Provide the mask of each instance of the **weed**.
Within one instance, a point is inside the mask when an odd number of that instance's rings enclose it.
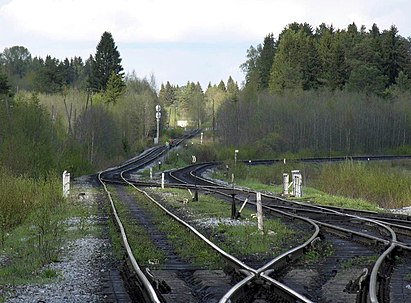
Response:
[[[348,269],[354,266],[368,266],[373,264],[377,260],[378,256],[374,255],[372,256],[360,256],[354,257],[350,259],[346,260],[341,263],[341,268],[344,269]]]
[[[306,264],[311,264],[319,262],[322,259],[330,256],[334,253],[334,249],[332,244],[326,241],[327,242],[320,242],[320,243],[317,247],[313,248],[312,248],[304,254],[301,261]]]

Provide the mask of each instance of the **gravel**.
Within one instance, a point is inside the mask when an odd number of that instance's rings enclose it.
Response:
[[[34,284],[10,286],[7,291],[6,303],[37,303],[44,302],[57,303],[62,302],[66,303],[85,302],[106,302],[106,296],[101,292],[102,286],[102,277],[106,271],[110,269],[112,262],[110,251],[111,244],[107,238],[102,238],[89,235],[85,235],[84,237],[74,240],[66,242],[62,248],[62,252],[59,262],[52,263],[43,268],[54,270],[59,275],[53,281],[47,284]],[[87,182],[78,184],[74,191],[73,197],[77,199],[87,207],[97,203],[96,193],[92,191],[92,186]],[[96,216],[90,216],[87,220],[88,227],[99,228],[97,225],[100,218]],[[81,224],[79,218],[75,217],[69,219],[69,229],[76,228],[76,225]],[[76,196],[76,190],[85,194]]]

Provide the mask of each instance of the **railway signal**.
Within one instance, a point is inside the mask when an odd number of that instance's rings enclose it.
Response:
[[[161,116],[161,107],[160,105],[156,105],[155,110],[156,108],[156,113],[155,117],[156,115],[157,127],[156,138],[154,138],[154,144],[158,144],[159,142],[159,124]]]

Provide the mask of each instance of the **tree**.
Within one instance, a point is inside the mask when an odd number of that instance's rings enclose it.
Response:
[[[1,63],[5,65],[9,77],[13,76],[17,76],[21,80],[26,73],[30,63],[31,63],[31,55],[27,48],[20,46],[14,46],[10,48],[5,48],[1,57]]]
[[[120,54],[112,36],[110,32],[104,32],[98,45],[97,44],[96,53],[93,61],[92,68],[92,77],[91,81],[92,85],[92,88],[100,91],[105,90],[110,77],[113,72],[123,80],[124,75],[123,70],[121,63],[122,59],[120,58]]]
[[[270,72],[273,62],[276,50],[276,43],[273,34],[268,34],[264,39],[263,46],[261,50],[260,54],[256,63],[256,67],[258,75],[258,89],[261,90],[267,89],[269,84]]]
[[[347,86],[348,90],[351,91],[364,92],[368,95],[373,94],[382,94],[385,88],[385,84],[387,81],[387,77],[379,69],[372,65],[368,64],[360,64],[353,69],[350,76]]]
[[[10,88],[11,88],[9,84],[8,85],[8,80],[6,75],[0,71],[0,96],[5,95],[9,95],[10,93]]]
[[[112,72],[109,79],[108,80],[105,92],[104,97],[107,103],[110,103],[115,104],[119,98],[123,93],[125,85],[120,76],[118,75],[113,71]]]

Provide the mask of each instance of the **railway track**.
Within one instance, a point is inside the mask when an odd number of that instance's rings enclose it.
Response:
[[[109,197],[114,217],[120,231],[123,245],[127,253],[127,260],[132,271],[127,276],[132,280],[131,287],[134,291],[134,297],[137,301],[150,302],[217,302],[217,296],[222,297],[219,302],[249,302],[256,300],[260,302],[311,302],[310,300],[264,273],[274,269],[277,264],[286,264],[291,254],[284,254],[260,268],[254,269],[244,263],[235,257],[227,253],[211,242],[192,226],[169,211],[145,192],[137,187],[126,178],[133,171],[151,162],[164,152],[161,148],[155,148],[118,167],[113,168],[99,174],[99,179],[105,188]],[[148,198],[161,210],[185,227],[199,238],[218,254],[230,270],[217,270],[200,272],[189,264],[175,258],[171,253],[172,249],[165,249],[170,253],[169,258],[174,262],[160,266],[153,266],[153,270],[140,267],[136,260],[129,243],[127,234],[117,212],[113,196],[105,183],[116,184],[126,182]],[[310,225],[313,231],[309,240],[293,249],[292,253],[299,255],[318,235],[319,230],[315,223],[305,218],[297,218]],[[143,214],[136,204],[128,201],[123,189],[118,185],[114,185],[116,191],[120,193],[128,205],[135,218],[139,217],[142,220],[148,220],[149,216]],[[204,297],[198,298],[198,287],[209,289]],[[151,234],[157,234],[155,230],[151,230]],[[295,219],[294,215],[287,215]],[[141,223],[150,225],[146,221]]]
[[[284,283],[304,296],[318,302],[334,301],[339,293],[338,302],[410,302],[409,279],[411,262],[410,255],[410,220],[410,216],[388,215],[378,213],[322,207],[263,195],[263,202],[268,212],[283,212],[309,218],[320,227],[321,241],[334,249],[318,259],[317,263],[309,265],[296,258],[294,263],[288,262],[286,267],[278,266],[277,270],[267,270],[269,277]],[[169,186],[181,186],[181,184],[207,193],[211,192],[230,201],[234,195],[238,203],[243,202],[247,196],[250,203],[254,203],[253,197],[255,193],[230,187],[225,187],[201,177],[201,173],[212,164],[199,164],[169,173],[169,177],[175,184]],[[313,278],[302,281],[296,273]],[[268,276],[263,271],[262,276]]]

